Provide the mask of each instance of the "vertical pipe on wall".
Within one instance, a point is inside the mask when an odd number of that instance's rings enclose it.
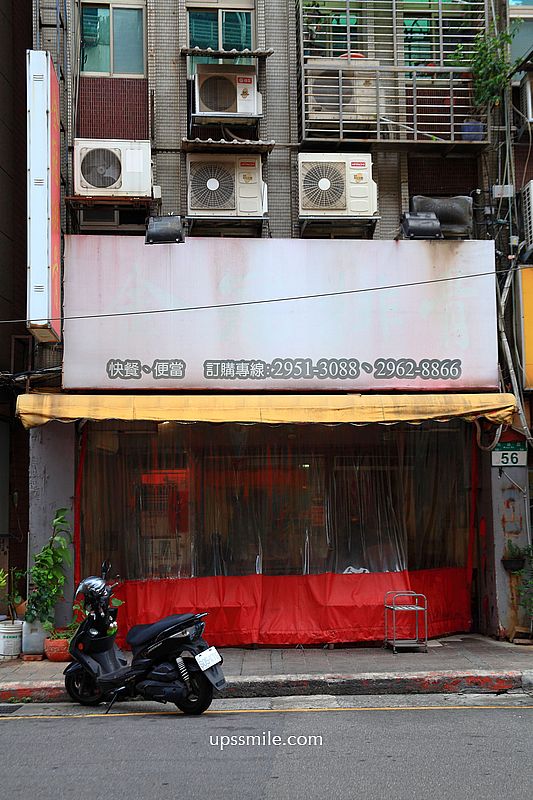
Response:
[[[85,425],[81,434],[80,447],[76,472],[74,502],[74,535],[73,539],[74,553],[74,580],[76,587],[81,579],[81,496],[84,468],[87,449],[87,428]]]

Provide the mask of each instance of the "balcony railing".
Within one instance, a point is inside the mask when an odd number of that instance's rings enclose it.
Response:
[[[441,67],[449,67],[466,64],[471,56],[476,36],[487,27],[487,9],[485,0],[364,0],[296,0],[299,5],[301,58],[332,58],[360,56],[376,60],[383,66],[418,66],[425,64]]]
[[[487,141],[487,118],[468,123],[472,113],[472,84],[468,66],[477,36],[487,29],[487,0],[333,0],[297,0],[300,26],[300,49],[303,137],[403,142],[456,142]]]
[[[425,67],[421,68],[382,66],[367,59],[357,59],[357,63],[334,59],[308,58],[302,69],[301,99],[302,107],[302,134],[304,139],[342,140],[407,143],[486,143],[489,129],[487,114],[475,115],[472,103],[472,77],[462,70],[442,67]]]

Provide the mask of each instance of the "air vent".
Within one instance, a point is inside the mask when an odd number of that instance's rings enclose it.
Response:
[[[346,205],[345,167],[341,164],[323,163],[315,163],[311,162],[302,165],[302,188],[303,192],[302,207],[308,209],[326,208],[331,209],[344,209]]]
[[[100,189],[104,188],[106,189],[113,186],[120,187],[121,183],[121,169],[120,154],[110,149],[98,148],[88,151],[82,159],[80,168],[83,178],[89,186]]]
[[[235,182],[234,175],[225,166],[215,162],[196,164],[191,168],[190,190],[191,209],[235,209]]]
[[[313,78],[311,83],[312,101],[318,107],[317,110],[328,111],[337,111],[340,107],[340,101],[342,96],[342,106],[346,107],[353,101],[354,91],[354,82],[351,80],[343,80],[340,85],[338,73],[326,72],[313,73]]]
[[[203,107],[208,110],[219,112],[236,112],[236,90],[235,83],[226,77],[221,75],[212,75],[204,79],[200,87],[200,100]]]

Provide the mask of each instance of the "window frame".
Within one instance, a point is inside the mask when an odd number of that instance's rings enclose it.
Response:
[[[80,8],[80,66],[79,73],[80,77],[103,78],[121,78],[146,79],[147,75],[147,54],[146,31],[146,4],[145,0],[101,0],[82,0]],[[113,69],[114,54],[113,31],[113,13],[114,9],[123,9],[142,10],[143,73],[131,73],[115,72]],[[109,9],[110,40],[109,50],[110,72],[100,71],[84,70],[82,65],[83,49],[83,8],[91,6],[106,7]]]
[[[255,6],[244,3],[238,5],[227,2],[223,6],[215,5],[211,5],[208,0],[204,0],[204,2],[196,4],[187,3],[187,46],[192,48],[190,36],[190,12],[217,12],[218,42],[218,49],[223,49],[223,13],[247,13],[250,15],[251,49],[255,48],[257,39],[255,26],[256,18]],[[188,77],[193,78],[196,73],[196,62],[194,56],[188,56]],[[213,59],[212,64],[230,63],[230,59]],[[245,56],[244,60],[234,59],[232,63],[248,63]]]

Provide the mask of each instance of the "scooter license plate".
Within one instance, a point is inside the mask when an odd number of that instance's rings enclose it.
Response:
[[[220,663],[222,659],[219,653],[215,647],[211,646],[206,650],[200,653],[195,656],[196,661],[203,672],[207,670],[216,664]]]

